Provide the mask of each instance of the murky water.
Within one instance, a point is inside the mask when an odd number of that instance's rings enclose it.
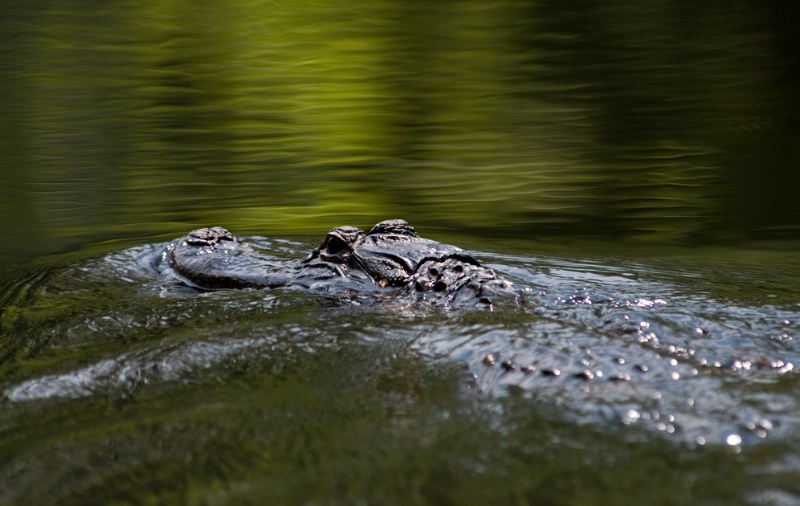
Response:
[[[639,496],[657,504],[725,500],[729,503],[795,500],[800,391],[798,385],[800,306],[792,291],[799,281],[797,265],[741,265],[742,253],[724,262],[699,257],[562,257],[477,252],[479,258],[529,291],[525,301],[497,300],[491,309],[434,307],[413,299],[371,293],[346,298],[299,289],[198,292],[168,284],[154,267],[164,243],[61,264],[18,270],[4,294],[3,333],[2,502],[83,503],[89,498],[124,501],[178,498],[200,503],[257,500],[272,502],[476,502],[490,500],[610,501]],[[275,257],[297,258],[313,243],[255,238],[250,243]],[[751,253],[765,261],[784,260],[779,254]],[[721,482],[730,489],[711,492]]]
[[[162,503],[367,504],[800,504],[797,376],[800,315],[798,95],[798,11],[794,6],[716,1],[522,2],[263,2],[10,2],[0,7],[0,226],[0,504]],[[152,264],[164,242],[201,226],[224,225],[278,259],[302,256],[332,225],[368,226],[388,218],[406,218],[425,236],[467,248],[528,292],[523,303],[497,301],[493,308],[434,307],[380,293],[324,295],[296,289],[199,293],[165,282]]]

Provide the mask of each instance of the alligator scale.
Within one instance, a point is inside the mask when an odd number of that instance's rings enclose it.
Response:
[[[245,288],[272,288],[290,286],[317,288],[334,285],[357,289],[396,287],[425,299],[451,302],[468,298],[479,304],[491,304],[490,296],[513,293],[512,283],[502,279],[460,248],[420,237],[406,221],[396,219],[380,222],[366,233],[355,227],[345,226],[333,228],[317,247],[306,258],[281,262],[263,257],[224,228],[218,227],[197,229],[170,244],[166,253],[169,266],[180,278],[189,284],[202,289]]]

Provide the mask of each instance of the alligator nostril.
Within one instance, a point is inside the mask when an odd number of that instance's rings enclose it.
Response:
[[[433,285],[433,290],[436,292],[442,292],[446,290],[447,289],[447,285],[444,281],[439,281]]]

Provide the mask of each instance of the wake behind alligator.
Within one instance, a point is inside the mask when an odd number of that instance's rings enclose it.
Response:
[[[432,363],[465,367],[465,391],[484,397],[517,396],[574,420],[619,426],[639,426],[691,444],[718,443],[737,446],[785,435],[800,427],[799,397],[779,385],[796,382],[794,366],[800,359],[792,336],[800,319],[795,308],[717,300],[699,289],[697,282],[678,282],[694,274],[628,262],[611,265],[553,258],[468,253],[457,247],[422,238],[403,220],[388,220],[365,232],[351,226],[332,229],[312,252],[301,258],[302,244],[256,237],[245,241],[219,227],[197,230],[170,243],[135,248],[73,265],[43,280],[31,305],[49,308],[44,322],[35,310],[17,312],[15,321],[29,320],[27,328],[41,329],[6,351],[6,362],[51,347],[110,340],[98,360],[6,381],[2,388],[8,401],[85,396],[120,390],[132,395],[153,383],[167,384],[223,367],[234,356],[237,367],[270,356],[275,362],[318,347],[344,347],[355,340],[401,348]],[[77,311],[69,304],[74,297],[97,299],[94,308]],[[59,303],[64,313],[52,316]]]

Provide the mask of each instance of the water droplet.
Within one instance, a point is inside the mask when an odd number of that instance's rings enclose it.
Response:
[[[737,434],[731,434],[726,437],[726,444],[730,445],[731,446],[736,446],[740,445],[742,441],[741,437]]]
[[[628,425],[640,419],[641,415],[638,411],[631,409],[624,414],[622,418],[622,422],[626,425]]]

